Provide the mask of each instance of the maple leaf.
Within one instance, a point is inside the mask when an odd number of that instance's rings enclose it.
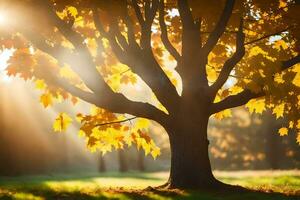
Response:
[[[45,81],[41,79],[39,79],[35,81],[35,85],[36,89],[41,90],[45,89],[46,87]]]
[[[53,124],[53,130],[56,132],[61,132],[66,131],[68,127],[72,122],[72,118],[70,117],[65,113],[60,113],[56,119],[55,120]]]
[[[280,128],[278,132],[280,135],[280,136],[284,136],[288,135],[288,128],[284,127],[283,127],[281,128]]]
[[[225,110],[215,114],[214,117],[219,120],[221,120],[225,118],[231,117],[232,115],[231,111],[232,110],[228,109],[226,110]]]
[[[47,107],[52,105],[53,103],[53,98],[51,94],[50,93],[46,93],[42,95],[41,94],[40,101],[43,105],[46,109]]]
[[[265,99],[261,99],[259,100],[253,99],[255,100],[250,100],[246,105],[246,106],[249,110],[250,113],[254,113],[254,112],[258,114],[262,114],[264,110],[265,111],[266,110],[265,105]]]
[[[273,110],[273,114],[276,114],[276,119],[281,118],[279,117],[283,117],[285,106],[285,105],[286,104],[282,103],[276,106],[275,107]]]
[[[151,152],[151,154],[154,159],[154,161],[157,157],[158,156],[162,153],[161,152],[159,148],[154,148]]]

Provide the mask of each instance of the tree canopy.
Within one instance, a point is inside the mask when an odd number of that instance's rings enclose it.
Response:
[[[11,49],[13,53],[6,70],[9,76],[19,76],[25,80],[34,81],[37,89],[42,90],[40,100],[46,108],[57,102],[68,100],[75,104],[80,99],[93,105],[89,114],[78,113],[77,120],[81,125],[80,134],[87,138],[87,146],[94,151],[98,149],[105,153],[113,148],[121,148],[125,145],[135,144],[144,149],[146,154],[151,153],[154,158],[161,153],[148,133],[149,119],[164,124],[184,97],[194,98],[197,102],[197,95],[202,93],[207,96],[207,102],[211,101],[208,114],[220,119],[231,116],[231,108],[246,105],[250,112],[261,114],[267,109],[271,109],[276,118],[285,117],[288,122],[279,130],[279,134],[285,136],[291,128],[297,130],[296,140],[300,144],[300,51],[300,4],[298,0],[249,0],[245,1],[239,0],[212,0],[208,1],[200,0],[109,0],[50,0],[46,1],[32,0],[21,1],[15,0],[1,0],[0,14],[5,17],[0,26],[0,44],[2,49]],[[53,127],[55,131],[64,131],[73,120],[67,113],[61,113],[55,121]],[[148,98],[137,98],[145,93],[150,94]],[[197,60],[198,56],[207,58]]]

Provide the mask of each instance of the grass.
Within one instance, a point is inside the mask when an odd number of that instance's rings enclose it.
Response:
[[[264,171],[254,172],[215,172],[216,176],[222,181],[230,184],[243,186],[260,192],[229,193],[186,191],[184,192],[179,190],[169,191],[142,190],[148,186],[157,186],[163,184],[167,178],[168,173],[130,173],[120,174],[116,173],[94,174],[61,175],[45,176],[24,176],[11,178],[5,177],[0,177],[0,199],[34,199],[38,200],[49,199],[125,199],[182,199],[229,200],[233,199],[254,200],[260,199],[264,200],[273,199],[284,200],[291,199],[300,200],[300,171],[284,171],[280,172]]]

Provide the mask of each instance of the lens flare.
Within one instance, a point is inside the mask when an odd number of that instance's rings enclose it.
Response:
[[[0,25],[3,25],[5,22],[5,14],[4,13],[0,11]]]

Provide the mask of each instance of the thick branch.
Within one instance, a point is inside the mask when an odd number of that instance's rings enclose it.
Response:
[[[137,0],[132,0],[132,4],[135,11],[135,13],[139,22],[139,24],[140,24],[142,28],[144,28],[145,22],[145,21],[142,14],[139,6],[137,2]]]
[[[140,76],[149,86],[155,94],[160,102],[169,110],[175,103],[178,98],[178,95],[175,87],[167,76],[162,69],[156,60],[153,54],[151,46],[147,48],[143,49],[136,45],[130,45],[128,50],[124,50],[120,47],[116,41],[113,33],[107,33],[104,29],[97,14],[97,8],[93,8],[93,13],[96,26],[100,33],[106,37],[109,41],[113,51],[117,57],[120,62],[130,67],[132,71]],[[151,37],[148,43],[146,38],[146,43],[150,45]],[[131,23],[128,20],[127,23]],[[144,42],[144,46],[146,45]],[[151,34],[151,27],[150,32]],[[134,40],[134,38],[131,39]],[[169,100],[172,99],[172,101]]]
[[[226,61],[223,67],[217,80],[211,87],[214,94],[216,94],[218,91],[225,83],[229,77],[231,72],[239,61],[242,59],[245,54],[245,48],[244,43],[245,39],[245,35],[243,32],[243,20],[241,20],[241,21],[238,33],[237,31],[236,42],[236,51],[232,57]]]
[[[180,61],[181,56],[180,55],[174,46],[173,46],[168,37],[168,33],[167,28],[164,17],[165,15],[165,5],[164,0],[160,0],[159,15],[159,21],[161,29],[161,38],[164,45],[168,51],[174,58],[175,60]]]
[[[164,121],[167,115],[150,104],[138,102],[133,102],[129,100],[121,94],[114,93],[104,81],[103,79],[95,68],[92,61],[90,61],[91,57],[87,57],[83,56],[82,59],[89,62],[79,63],[74,62],[74,59],[81,55],[76,53],[72,53],[71,51],[60,46],[51,46],[46,43],[46,38],[31,30],[22,29],[26,38],[30,40],[35,47],[44,52],[48,54],[58,60],[59,62],[69,64],[74,71],[79,75],[86,85],[90,88],[91,86],[95,88],[94,85],[102,85],[99,89],[93,91],[94,93],[85,92],[73,86],[62,80],[58,80],[57,84],[71,94],[97,106],[104,108],[111,111],[111,112],[125,114],[125,113],[144,118],[152,119],[158,122]],[[62,51],[64,52],[66,56],[61,56]]]
[[[233,95],[226,98],[222,101],[214,104],[213,105],[211,109],[211,114],[214,114],[222,111],[228,109],[241,106],[246,104],[252,99],[253,99],[264,96],[264,93],[260,93],[256,94],[252,92],[249,90],[244,90],[244,91],[236,95]]]
[[[298,55],[286,61],[283,61],[282,63],[281,70],[285,70],[291,67],[292,67],[297,64],[300,63],[300,55]]]
[[[151,48],[151,43],[152,29],[152,25],[154,21],[155,16],[158,10],[159,4],[159,0],[151,0],[152,4],[152,8],[150,5],[150,0],[147,0],[145,6],[145,18],[144,25],[143,27],[141,23],[142,30],[141,28],[141,48],[146,50],[150,50]]]
[[[127,29],[127,34],[129,45],[131,45],[131,48],[138,49],[140,48],[136,40],[135,33],[133,26],[133,22],[128,12],[130,11],[128,9],[125,14],[124,21],[126,25],[128,30]],[[127,3],[127,7],[129,6]]]
[[[103,37],[105,37],[110,43],[112,49],[114,53],[120,61],[120,62],[124,63],[128,63],[129,61],[129,59],[125,52],[119,44],[116,39],[115,30],[114,31],[110,30],[110,32],[107,32],[104,28],[100,20],[98,15],[98,11],[97,7],[94,7],[92,11],[93,13],[94,22],[97,29]]]
[[[203,48],[205,55],[208,55],[212,50],[215,46],[222,35],[226,29],[226,27],[230,18],[231,17],[235,2],[235,0],[227,0],[225,4],[225,7],[215,28],[211,34],[210,35],[206,43]]]
[[[177,0],[177,4],[181,19],[182,23],[184,28],[193,29],[195,28],[195,25],[191,10],[188,3],[188,0]]]

